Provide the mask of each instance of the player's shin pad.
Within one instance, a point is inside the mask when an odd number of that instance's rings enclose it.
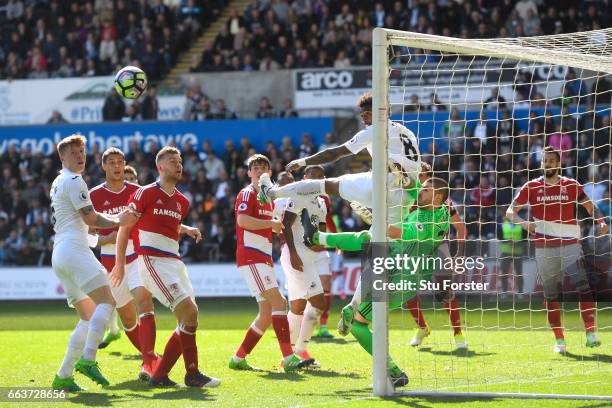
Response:
[[[368,231],[360,231],[362,232],[350,233],[319,233],[319,242],[327,248],[334,248],[349,251],[358,251],[362,250],[363,245],[370,242],[370,235]]]

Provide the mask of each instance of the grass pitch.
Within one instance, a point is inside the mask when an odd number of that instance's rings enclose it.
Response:
[[[89,391],[71,397],[65,402],[34,403],[30,405],[58,407],[65,405],[175,407],[209,405],[228,407],[393,406],[403,405],[419,407],[455,406],[459,407],[611,407],[610,401],[574,401],[420,397],[399,397],[382,400],[371,397],[371,359],[351,337],[311,342],[310,351],[322,364],[324,368],[288,375],[279,370],[280,353],[273,332],[270,328],[248,361],[265,370],[260,373],[236,372],[228,369],[227,364],[256,313],[256,306],[253,300],[206,299],[200,302],[200,324],[198,342],[201,369],[205,373],[222,379],[221,387],[212,390],[184,389],[172,390],[152,389],[138,381],[139,357],[125,336],[97,354],[100,366],[112,385],[104,390],[78,374],[75,379]],[[519,392],[612,395],[612,312],[608,309],[600,310],[598,320],[599,332],[603,345],[596,349],[586,349],[578,312],[564,313],[569,354],[563,357],[552,353],[553,335],[547,327],[545,313],[511,308],[482,308],[478,305],[468,305],[468,312],[462,312],[462,322],[469,327],[464,332],[471,347],[467,353],[457,354],[454,349],[446,315],[443,310],[427,310],[425,315],[434,331],[419,349],[407,346],[415,325],[407,312],[392,313],[390,340],[392,357],[410,375],[410,384],[405,390]],[[63,357],[68,338],[78,318],[63,302],[0,303],[0,387],[48,387]],[[175,324],[173,316],[162,307],[157,307],[157,350],[161,351]],[[181,358],[169,376],[181,383],[184,370]],[[335,326],[341,302],[336,301],[329,325]],[[15,406],[15,403],[0,402],[1,406]]]

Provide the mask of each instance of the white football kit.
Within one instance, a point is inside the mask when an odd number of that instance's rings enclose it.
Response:
[[[316,197],[303,198],[301,197],[296,200],[288,198],[280,198],[275,201],[275,218],[282,218],[286,211],[295,214],[297,218],[292,225],[291,229],[296,249],[303,265],[303,271],[295,270],[291,265],[289,248],[285,242],[282,248],[280,261],[285,273],[289,300],[308,299],[324,292],[319,275],[329,271],[329,255],[327,251],[316,252],[306,247],[303,241],[304,233],[303,222],[310,222],[316,225],[325,222],[326,208],[323,199]],[[302,220],[304,210],[307,213],[308,219]]]
[[[388,160],[390,164],[400,167],[399,171],[396,167],[389,174],[389,189],[388,193],[389,223],[400,222],[403,202],[407,197],[402,188],[403,178],[416,179],[421,169],[421,162],[418,141],[414,133],[401,124],[389,120],[388,129]],[[372,172],[364,172],[362,173],[348,174],[338,177],[339,183],[339,196],[348,201],[356,201],[367,207],[372,209],[372,193],[373,189],[372,178]],[[372,157],[373,127],[371,125],[356,133],[351,139],[344,143],[345,147],[354,154],[357,154],[365,148]]]
[[[105,268],[96,258],[88,245],[88,227],[79,214],[79,210],[92,204],[87,186],[80,174],[63,169],[53,182],[50,190],[52,221],[54,228],[55,234],[52,258],[52,265],[54,272],[59,278],[66,293],[68,304],[72,305],[85,298],[87,294],[100,287],[109,284]]]

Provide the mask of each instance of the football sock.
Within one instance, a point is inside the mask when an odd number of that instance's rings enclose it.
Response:
[[[198,359],[196,339],[197,326],[182,326],[179,328],[180,332],[180,339],[182,347],[182,352],[186,370],[187,374],[192,375],[198,372]]]
[[[300,314],[295,314],[290,310],[287,316],[289,325],[290,335],[291,346],[295,348],[296,343],[297,345],[298,338],[300,334],[301,327],[304,315]]]
[[[593,301],[589,301],[582,300],[579,301],[579,305],[581,316],[584,324],[585,330],[588,332],[596,330],[595,321],[595,305]]]
[[[371,355],[372,353],[372,333],[369,328],[367,324],[360,322],[354,319],[351,328],[351,333],[359,343],[363,349]]]
[[[305,309],[298,340],[296,344],[295,349],[296,355],[307,351],[308,344],[312,336],[315,327],[323,311],[320,309],[316,308],[309,303],[308,303]]]
[[[410,311],[418,327],[422,329],[426,328],[427,326],[425,319],[420,307],[419,297],[414,297],[414,298],[406,302],[405,305]]]
[[[545,299],[544,304],[547,310],[547,315],[549,323],[554,333],[556,339],[564,339],[563,329],[561,325],[561,318],[560,307],[559,302],[555,300],[551,301]]]
[[[102,303],[97,305],[90,319],[88,332],[83,352],[83,357],[87,360],[95,361],[98,347],[103,338],[106,326],[110,316],[114,308],[111,304]]]
[[[143,359],[143,363],[150,366],[155,357],[156,327],[155,317],[153,312],[147,312],[140,315],[140,322],[138,326],[139,331],[140,349]]]
[[[459,308],[457,301],[454,299],[450,301],[443,301],[443,305],[449,316],[449,319],[453,328],[454,335],[462,334],[461,326],[461,322]]]
[[[162,357],[153,374],[153,378],[160,379],[166,376],[171,370],[182,353],[182,348],[181,339],[178,327],[172,334],[168,340],[164,349]]]
[[[88,330],[89,322],[84,320],[80,320],[75,327],[70,337],[67,349],[63,361],[57,374],[61,378],[67,378],[72,375],[75,363],[81,357],[87,336]]]
[[[248,330],[241,344],[236,352],[235,358],[236,357],[243,359],[251,352],[264,334],[254,323]]]
[[[322,326],[326,326],[333,299],[333,295],[329,292],[325,292],[324,294],[325,300],[325,310],[324,308],[322,315],[321,313],[320,324]]]
[[[113,310],[109,319],[108,325],[109,329],[112,334],[116,334],[120,332],[120,328],[118,322],[118,314],[116,309],[113,309]]]
[[[338,233],[328,233],[318,232],[318,242],[328,248],[335,248],[350,251],[358,251],[362,250],[363,245],[370,241],[370,235],[368,231],[362,231],[354,233],[352,232]]]
[[[293,350],[291,346],[290,339],[289,326],[287,317],[286,312],[282,311],[272,311],[272,324],[275,331],[282,355],[286,357],[293,354]]]
[[[127,328],[124,330],[128,338],[135,348],[140,351],[139,330],[139,326],[137,322],[132,328]]]
[[[274,187],[271,191],[271,195],[273,198],[286,197],[314,197],[325,194],[325,180],[316,180],[303,180],[285,185],[281,187]]]

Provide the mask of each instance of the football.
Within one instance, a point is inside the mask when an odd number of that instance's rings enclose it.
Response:
[[[147,77],[145,72],[140,68],[133,66],[126,66],[117,72],[115,79],[115,89],[122,97],[130,99],[135,99],[142,95],[146,91],[147,85]]]

